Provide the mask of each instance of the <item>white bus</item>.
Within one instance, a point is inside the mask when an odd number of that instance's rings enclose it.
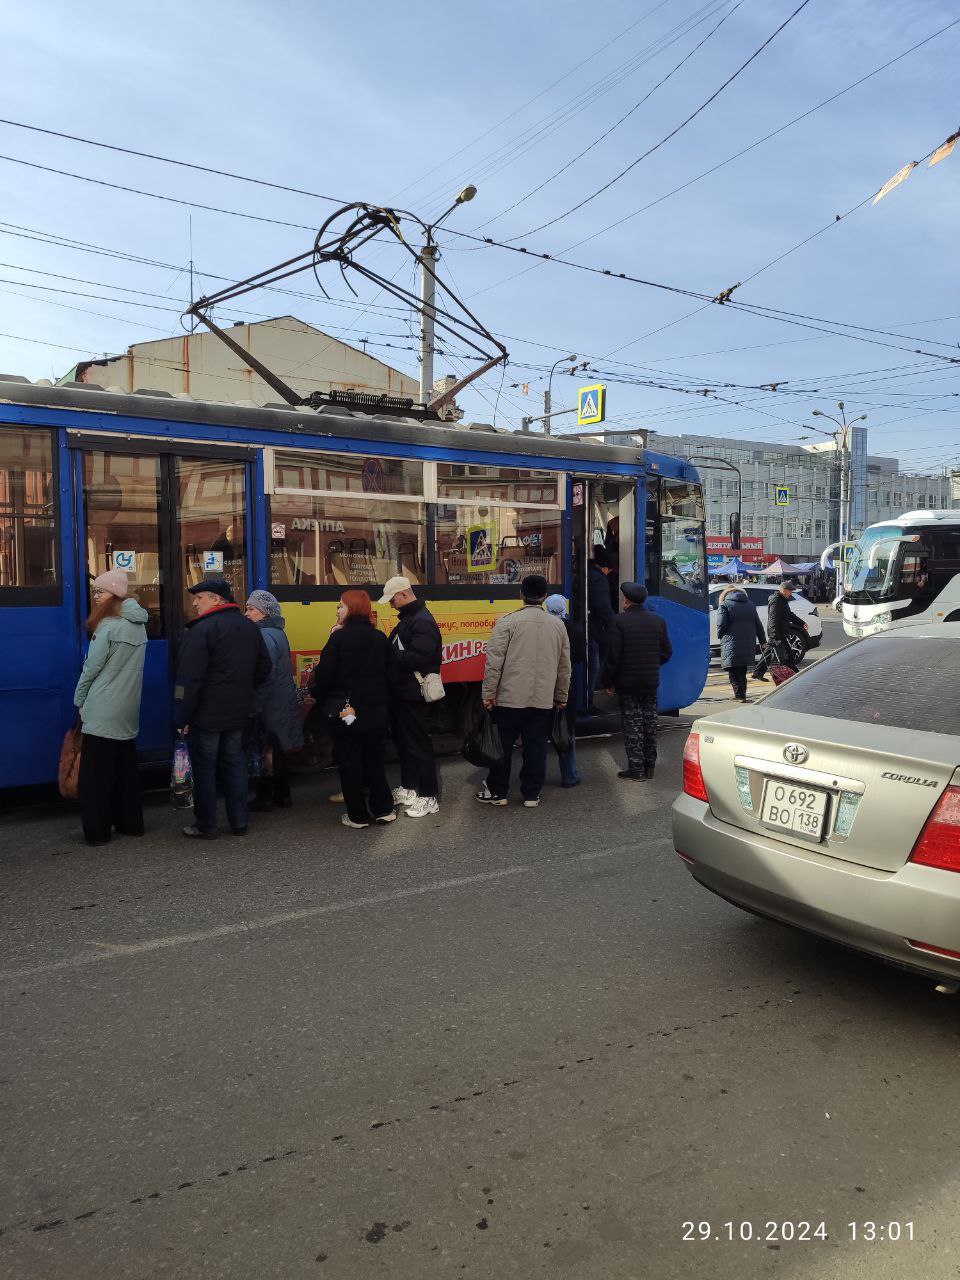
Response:
[[[960,510],[928,510],[923,508],[868,527],[861,536],[845,569],[841,602],[844,631],[856,638],[893,627],[960,620]]]

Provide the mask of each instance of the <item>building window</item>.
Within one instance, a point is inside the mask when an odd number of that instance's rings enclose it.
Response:
[[[798,536],[798,520],[795,518],[789,518],[786,522],[786,536],[788,539],[795,540]]]
[[[745,515],[742,519],[742,532],[746,534],[754,534],[754,517],[751,515]]]
[[[815,485],[815,496],[822,499],[825,495],[825,489],[823,485]]]
[[[722,494],[722,490],[723,482],[721,478],[713,477],[711,480],[711,493],[716,496]]]
[[[768,535],[769,527],[769,517],[765,516],[760,516],[757,520],[757,534],[764,537]]]
[[[739,489],[739,482],[735,479],[727,480],[726,489],[726,493],[728,497],[736,497]]]
[[[723,516],[718,514],[716,515],[712,515],[710,519],[710,530],[711,534],[719,535],[723,533]]]
[[[776,537],[781,537],[783,534],[783,519],[780,517],[770,517],[770,535]]]
[[[812,520],[805,518],[800,523],[800,537],[803,539],[810,539],[812,536]]]
[[[54,459],[53,436],[49,430],[0,429],[0,588],[57,588],[56,530],[56,486],[54,482]]]
[[[893,499],[894,505],[898,510],[902,507],[903,501],[903,497],[902,493],[898,492],[894,492]]]
[[[824,519],[816,519],[814,523],[815,531],[814,536],[817,541],[824,541],[826,536],[825,523]]]

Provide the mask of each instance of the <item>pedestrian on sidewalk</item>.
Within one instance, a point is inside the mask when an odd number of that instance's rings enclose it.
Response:
[[[616,691],[620,696],[622,725],[628,766],[617,774],[623,780],[639,781],[653,778],[657,756],[657,695],[660,679],[660,668],[673,654],[665,620],[644,606],[649,592],[643,584],[635,582],[621,583],[623,609],[616,617],[610,631],[607,657],[602,674],[603,682],[610,692]]]
[[[570,735],[571,746],[569,751],[558,755],[562,787],[571,788],[580,784],[581,780],[577,766],[575,737],[578,706],[578,689],[587,655],[584,628],[570,618],[565,597],[556,593],[546,599],[547,612],[560,618],[566,631],[570,648],[571,680],[566,709],[566,714]]]
[[[343,592],[338,607],[338,626],[331,634],[314,669],[310,688],[318,708],[331,726],[334,758],[338,767],[346,811],[341,817],[342,825],[356,829],[368,828],[372,821],[382,825],[396,821],[395,803],[385,774],[384,739],[389,730],[389,705],[400,679],[395,654],[389,639],[372,624],[372,602],[366,591],[353,589]]]
[[[543,609],[549,585],[542,575],[529,575],[521,581],[522,608],[498,619],[487,645],[486,664],[481,693],[484,706],[491,711],[498,729],[502,748],[501,759],[490,769],[487,779],[475,798],[482,803],[501,806],[508,803],[513,749],[519,737],[522,745],[522,764],[519,780],[524,807],[538,807],[546,775],[546,757],[552,712],[567,705],[571,675],[570,646],[567,633],[559,617]]]
[[[148,613],[128,593],[128,576],[123,570],[113,569],[93,579],[91,612],[85,624],[92,637],[74,696],[82,724],[82,742],[78,778],[78,797],[85,840],[91,845],[107,844],[114,826],[120,835],[142,836],[144,828],[135,741],[138,736]]]
[[[425,602],[416,596],[408,578],[396,575],[386,583],[379,604],[392,606],[398,613],[397,623],[391,635],[398,673],[398,682],[391,704],[391,726],[401,768],[400,786],[393,791],[394,800],[403,807],[406,816],[417,818],[439,813],[439,783],[432,740],[429,732],[422,683],[424,676],[439,674],[442,660],[442,643],[440,630]]]
[[[245,835],[248,828],[248,783],[244,731],[254,703],[255,690],[270,677],[271,662],[258,627],[242,614],[233,597],[231,585],[222,578],[206,579],[188,589],[193,596],[197,617],[187,624],[178,658],[174,703],[174,724],[186,731],[193,778],[194,822],[182,832],[191,838],[212,839],[217,837],[217,783],[219,778],[224,795],[228,822],[235,836]]]
[[[789,605],[797,585],[793,579],[784,579],[779,588],[768,598],[767,644],[753,674],[753,678],[763,681],[767,679],[766,672],[770,666],[777,665],[787,666],[795,672],[799,669],[799,661],[795,658],[788,642],[792,632],[800,635],[806,644],[807,627],[793,612]]]
[[[721,669],[726,670],[736,701],[747,702],[746,685],[748,668],[754,660],[758,642],[761,647],[766,643],[766,636],[755,607],[742,589],[736,587],[726,589],[721,593],[718,613],[717,628],[721,654]]]
[[[259,717],[262,745],[269,749],[272,760],[272,772],[257,779],[255,811],[268,811],[274,807],[291,807],[291,792],[285,752],[299,750],[304,743],[289,643],[285,633],[285,623],[279,602],[273,594],[265,590],[255,590],[247,598],[245,616],[259,627],[271,665],[269,677],[256,689],[252,711]]]

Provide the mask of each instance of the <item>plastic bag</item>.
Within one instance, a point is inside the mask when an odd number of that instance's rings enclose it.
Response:
[[[573,744],[573,736],[571,731],[566,708],[555,708],[552,717],[550,732],[550,741],[559,755],[567,754],[572,748]]]
[[[466,737],[461,752],[462,756],[471,764],[480,767],[492,768],[502,758],[502,744],[498,729],[486,708],[482,708],[480,713]]]
[[[58,772],[58,785],[61,796],[70,799],[76,799],[78,795],[78,782],[82,740],[82,724],[78,721],[66,734],[63,741]]]
[[[174,808],[192,808],[193,800],[192,769],[188,746],[182,733],[178,733],[174,747],[170,783],[170,801]]]

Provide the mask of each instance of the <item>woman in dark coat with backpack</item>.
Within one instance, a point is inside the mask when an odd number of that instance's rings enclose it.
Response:
[[[371,597],[363,590],[351,589],[343,593],[338,609],[338,627],[333,631],[312,674],[311,691],[319,711],[332,727],[334,758],[338,766],[347,812],[341,818],[343,825],[356,829],[393,822],[396,818],[393,795],[387,781],[384,759],[384,739],[389,729],[389,703],[398,683],[398,670],[394,651],[387,637],[373,626]]]
[[[721,659],[721,668],[727,671],[735,699],[742,702],[747,702],[746,691],[747,668],[753,663],[758,641],[761,647],[766,643],[766,637],[755,607],[741,588],[732,587],[723,592],[719,607],[717,633],[720,641]]]

